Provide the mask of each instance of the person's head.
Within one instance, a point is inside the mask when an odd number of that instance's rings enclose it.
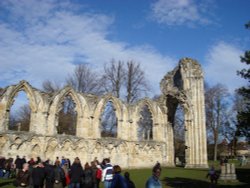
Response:
[[[104,158],[105,164],[110,163],[110,159],[109,158],[105,158],[105,160]]]
[[[125,172],[124,175],[124,176],[126,179],[130,179],[130,175],[129,172]]]
[[[56,160],[58,161],[55,161],[55,166],[60,166],[60,161]]]
[[[79,164],[80,164],[80,160],[77,156],[74,161],[74,163]]]
[[[158,178],[160,177],[161,173],[161,167],[159,165],[155,165],[152,170],[154,176]]]
[[[44,166],[42,162],[39,162],[38,165],[39,166],[37,167],[44,168]]]
[[[94,168],[96,167],[96,164],[93,160],[91,163],[91,167]]]
[[[29,168],[29,164],[28,163],[24,163],[23,166],[23,171],[27,171]]]
[[[89,163],[87,162],[86,161],[84,168],[85,169],[89,169],[90,167]]]
[[[114,167],[113,165],[113,173],[116,174],[121,173],[121,167],[119,165],[115,165]]]

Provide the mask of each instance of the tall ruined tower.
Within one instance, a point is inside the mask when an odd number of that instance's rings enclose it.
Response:
[[[192,59],[188,58],[184,58],[180,60],[179,64],[173,71],[168,73],[161,82],[161,88],[167,107],[168,123],[173,126],[174,124],[174,118],[177,106],[181,105],[184,110],[185,137],[185,142],[186,150],[185,148],[186,166],[188,168],[199,167],[204,168],[208,167],[207,160],[207,145],[206,136],[205,117],[204,94],[204,84],[203,73],[200,64],[196,61]]]

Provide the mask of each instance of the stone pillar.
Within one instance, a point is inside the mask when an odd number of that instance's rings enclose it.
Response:
[[[188,114],[186,117],[192,122],[189,124],[187,123],[188,132],[188,137],[186,137],[186,143],[190,144],[187,146],[190,152],[186,152],[186,158],[188,159],[186,165],[187,168],[196,168],[194,167],[201,168],[208,168],[207,159],[206,144],[206,136],[204,136],[206,131],[205,126],[205,120],[204,97],[203,75],[200,65],[194,60],[187,58],[181,60],[179,65],[182,78],[183,82],[183,92],[186,98],[187,109],[184,113]]]
[[[226,164],[222,166],[221,165],[221,169],[220,180],[231,181],[237,181],[237,179],[235,171],[235,164],[230,164],[228,163]]]

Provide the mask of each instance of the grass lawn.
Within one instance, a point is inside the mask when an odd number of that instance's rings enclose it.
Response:
[[[173,168],[163,168],[162,171],[161,176],[162,184],[164,188],[178,187],[203,188],[210,187],[210,184],[209,179],[205,178],[208,171],[207,169],[195,169]],[[219,181],[217,186],[215,187],[224,188],[228,188],[226,187],[233,188],[238,187],[242,188],[247,187],[245,188],[250,187],[250,169],[249,167],[247,168],[237,168],[236,171],[239,182],[229,182]],[[137,188],[144,188],[146,180],[151,176],[151,169],[134,169],[132,170],[127,170],[130,174],[131,179],[133,180],[136,185]],[[6,188],[10,188],[14,187],[11,184],[11,180],[6,180],[0,179],[0,187]],[[126,170],[122,171],[125,172]],[[103,188],[103,186],[100,187]]]

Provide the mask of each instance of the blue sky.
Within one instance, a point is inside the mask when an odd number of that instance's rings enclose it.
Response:
[[[240,56],[246,50],[250,50],[250,31],[244,28],[244,24],[250,20],[250,1],[246,0],[138,0],[121,1],[117,0],[46,0],[42,1],[34,0],[5,0],[0,2],[0,87],[5,87],[11,84],[15,84],[22,80],[26,80],[39,89],[46,78],[61,84],[72,71],[78,63],[88,63],[97,71],[101,71],[104,64],[109,62],[112,58],[125,61],[132,60],[140,62],[152,87],[152,95],[160,93],[159,83],[165,74],[176,66],[181,57],[190,57],[199,61],[204,69],[206,81],[211,84],[221,83],[226,85],[231,92],[247,82],[236,75],[236,71],[244,67],[240,62]]]

